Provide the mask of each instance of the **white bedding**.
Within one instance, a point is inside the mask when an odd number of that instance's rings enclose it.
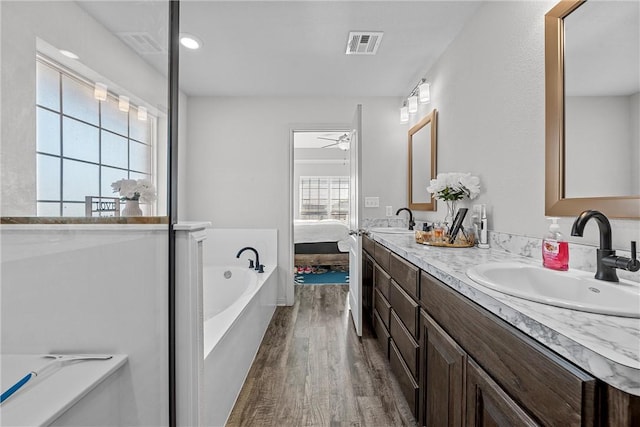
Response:
[[[294,220],[294,243],[337,242],[339,251],[345,252],[349,252],[349,230],[347,226],[344,222],[337,220],[328,219],[324,220]]]

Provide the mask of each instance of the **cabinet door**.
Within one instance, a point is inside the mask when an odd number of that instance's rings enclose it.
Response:
[[[462,348],[430,317],[425,312],[421,310],[421,330],[422,367],[420,371],[421,379],[420,389],[422,393],[421,401],[421,421],[423,425],[438,427],[442,426],[455,427],[463,427],[465,404],[465,391],[464,386],[465,376],[466,354]]]
[[[373,280],[373,273],[374,265],[373,258],[368,255],[364,250],[362,253],[362,293],[363,315],[363,319],[373,324],[373,291],[374,287]]]
[[[533,419],[515,402],[510,398],[498,384],[493,381],[485,371],[468,357],[467,362],[467,375],[466,379],[467,385],[467,426],[479,427],[490,426],[504,427],[519,426],[537,426],[541,425]]]

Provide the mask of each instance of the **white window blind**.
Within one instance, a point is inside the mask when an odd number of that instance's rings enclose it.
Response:
[[[300,183],[299,217],[302,219],[331,219],[348,220],[349,216],[349,188],[350,178],[347,176],[301,176]]]

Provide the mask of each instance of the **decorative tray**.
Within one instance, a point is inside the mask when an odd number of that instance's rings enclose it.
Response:
[[[467,248],[475,246],[475,240],[474,235],[470,233],[466,234],[463,233],[457,237],[454,243],[448,243],[449,238],[446,234],[443,236],[441,235],[434,238],[440,241],[434,241],[433,232],[415,231],[415,239],[416,243],[437,247]],[[446,241],[442,241],[443,238]]]
[[[422,243],[422,244],[430,246],[439,247],[463,248],[473,247],[475,243],[471,242],[458,242],[451,244],[453,243],[443,242],[433,242],[427,241]]]

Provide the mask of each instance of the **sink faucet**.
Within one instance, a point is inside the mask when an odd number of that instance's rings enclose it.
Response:
[[[409,225],[408,230],[414,230],[415,223],[413,219],[413,215],[412,211],[408,208],[404,207],[406,208],[401,208],[396,211],[396,215],[400,215],[398,214],[402,211],[407,211],[409,214]]]
[[[608,218],[601,212],[594,210],[586,210],[580,214],[573,224],[572,228],[571,235],[582,237],[585,225],[592,217],[599,226],[600,240],[600,247],[597,251],[597,271],[595,275],[596,279],[613,282],[618,282],[616,268],[634,272],[640,270],[640,262],[636,256],[636,241],[631,241],[631,258],[616,256],[612,246],[611,227]]]
[[[259,255],[257,250],[251,247],[244,247],[237,253],[236,258],[240,258],[241,254],[246,251],[248,250],[252,251],[255,255],[255,264],[254,266],[254,261],[250,259],[249,262],[249,268],[253,268],[259,273],[264,273],[264,265],[260,264],[259,259]]]

